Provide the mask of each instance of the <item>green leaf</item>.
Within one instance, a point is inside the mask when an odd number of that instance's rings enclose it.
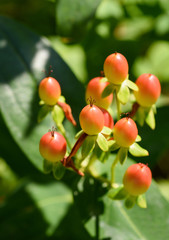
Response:
[[[62,163],[60,161],[53,164],[53,174],[55,178],[55,179],[59,180],[62,179],[65,173],[65,169],[66,170]]]
[[[97,137],[97,141],[96,139],[98,146],[102,149],[100,150],[107,151],[108,151],[109,147],[108,146],[108,142],[106,138],[100,133],[99,133]]]
[[[118,159],[121,164],[125,164],[124,163],[127,158],[128,154],[128,148],[125,148],[121,147],[118,152],[117,155]]]
[[[101,132],[102,134],[109,135],[112,133],[112,129],[111,129],[108,127],[104,126]]]
[[[110,84],[106,86],[102,93],[102,98],[104,98],[108,96],[113,93],[114,89],[114,85],[110,83]]]
[[[45,159],[44,158],[43,165],[43,172],[46,174],[50,173],[52,171],[53,167],[53,163]]]
[[[82,145],[82,149],[81,151],[82,157],[83,159],[87,157],[93,149],[94,149],[97,137],[98,136],[90,136],[88,135]]]
[[[131,89],[135,91],[138,91],[139,90],[137,85],[133,82],[132,81],[127,79],[128,80],[126,80],[122,83],[124,84],[130,88]]]
[[[37,118],[38,122],[39,124],[47,115],[51,110],[52,108],[51,107],[47,105],[43,105],[39,110],[38,115],[38,120]]]
[[[150,127],[150,128],[154,130],[155,128],[155,118],[153,108],[150,108],[150,109],[147,115],[146,116],[145,120],[146,122]]]
[[[125,198],[126,198],[127,194],[128,194],[124,188],[124,186],[122,185],[117,188],[113,188],[109,190],[107,195],[109,195],[107,196],[113,200],[121,200]]]
[[[23,26],[10,19],[0,16],[0,39],[2,39],[4,43],[1,49],[1,56],[3,56],[0,60],[0,66],[1,70],[0,79],[0,95],[1,113],[4,121],[12,137],[21,150],[26,156],[39,170],[43,171],[42,157],[40,155],[38,148],[39,142],[43,134],[54,124],[49,115],[39,125],[37,122],[37,115],[39,108],[39,104],[38,89],[39,81],[43,78],[42,71],[48,68],[49,64],[56,67],[57,71],[54,71],[54,76],[59,82],[66,98],[72,107],[72,111],[75,115],[77,117],[84,103],[82,96],[84,93],[84,88],[60,57],[50,46],[50,44],[47,39],[40,37]]]
[[[141,208],[147,208],[147,204],[145,196],[145,194],[141,195],[139,195],[136,200],[137,205]]]
[[[126,198],[125,203],[126,208],[130,209],[131,208],[135,205],[136,201],[136,197],[132,196],[128,196],[130,197]]]
[[[64,119],[64,113],[62,109],[57,105],[55,105],[52,111],[52,117],[54,121],[56,124],[57,125],[62,124],[62,123]]]
[[[149,154],[149,153],[146,149],[142,148],[139,144],[135,143],[133,143],[129,148],[130,155],[131,154],[134,156],[139,157],[148,156]]]
[[[119,91],[118,91],[117,95],[118,99],[122,104],[126,104],[128,101],[130,96],[130,92],[128,87],[126,85],[122,84]]]

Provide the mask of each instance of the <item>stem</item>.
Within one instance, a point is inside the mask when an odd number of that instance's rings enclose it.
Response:
[[[117,88],[115,91],[116,102],[117,112],[117,120],[120,120],[121,110],[120,103],[117,96]]]
[[[115,181],[115,167],[118,162],[119,158],[118,160],[118,154],[117,154],[115,159],[112,165],[111,170],[111,183],[112,187]]]

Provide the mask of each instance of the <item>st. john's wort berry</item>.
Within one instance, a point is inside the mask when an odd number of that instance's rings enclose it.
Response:
[[[44,101],[46,105],[54,105],[56,104],[58,100],[61,95],[61,90],[60,85],[56,79],[52,77],[46,77],[40,82],[39,89],[39,95],[40,99]]]
[[[128,74],[128,70],[129,68],[127,60],[122,54],[116,52],[112,54],[107,57],[104,63],[104,72],[105,76],[108,80],[110,82],[116,85],[120,85],[126,78],[127,80]]]
[[[101,77],[98,77],[91,79],[88,84],[86,90],[86,100],[91,97],[94,99],[95,99],[95,105],[99,107],[107,109],[111,104],[113,99],[113,94],[111,94],[108,96],[104,98],[102,98],[102,95],[103,91],[108,84],[109,86],[109,82],[105,81],[105,78]]]
[[[137,196],[142,194],[146,192],[150,186],[151,184],[152,178],[152,174],[150,168],[146,165],[142,163],[138,163],[134,164],[129,167],[128,168],[125,173],[123,179],[124,188],[126,189],[128,193],[134,196]]]
[[[136,83],[139,89],[139,91],[135,91],[134,94],[136,98],[136,100],[141,106],[145,107],[149,107],[156,103],[156,102],[160,95],[161,91],[161,87],[159,79],[154,75],[153,74],[149,74],[145,73],[145,74],[140,75],[136,81]]]
[[[39,150],[42,157],[51,162],[57,162],[61,160],[62,160],[66,153],[66,149],[67,145],[65,138],[59,133],[55,131],[50,131],[52,132],[48,132],[42,136],[42,137],[39,144]]]
[[[104,116],[101,110],[96,106],[91,103],[91,104],[88,105],[84,107],[80,113],[79,118],[80,124],[82,129],[86,134],[91,135],[96,135],[101,132],[104,126]]]
[[[118,145],[122,147],[126,147],[126,148],[130,146],[134,143],[136,139],[138,134],[138,130],[136,124],[131,118],[125,117],[116,122],[116,123],[113,129],[113,133],[114,139]]]

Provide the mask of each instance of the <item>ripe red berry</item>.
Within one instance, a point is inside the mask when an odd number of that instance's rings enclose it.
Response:
[[[88,104],[90,105],[85,106],[80,113],[79,119],[81,127],[84,132],[89,135],[97,135],[103,129],[104,125],[104,116],[101,110],[96,106],[92,104]]]
[[[140,75],[136,81],[136,83],[139,89],[140,90],[136,92],[136,91],[134,92],[136,99],[136,100],[140,105],[144,107],[148,107],[152,106],[156,102],[160,95],[161,91],[161,86],[159,80],[155,75],[151,74],[142,74],[141,77]]]
[[[127,169],[123,178],[123,183],[125,188],[131,195],[136,196],[137,196],[146,192],[150,186],[151,185],[152,175],[150,168],[146,165],[141,163],[137,163],[132,165]]]
[[[91,97],[94,99],[95,99],[95,105],[99,107],[101,107],[107,109],[110,105],[112,102],[113,98],[113,94],[111,94],[108,96],[104,98],[102,98],[102,93],[105,88],[109,83],[110,82],[105,82],[103,77],[98,77],[91,79],[87,86],[86,91],[86,100]]]
[[[122,54],[118,53],[112,53],[114,54],[109,55],[106,59],[104,63],[104,73],[108,80],[110,82],[114,84],[119,85],[127,78],[128,74],[128,64],[127,60]]]
[[[41,155],[47,160],[51,162],[57,162],[61,160],[62,160],[66,153],[66,148],[67,144],[65,138],[59,133],[55,131],[50,131],[52,132],[48,132],[42,136],[42,137],[39,144],[39,150]]]
[[[48,78],[44,78],[40,83],[39,88],[39,93],[40,99],[44,101],[47,105],[55,105],[57,102],[61,94],[61,90],[60,85],[56,79],[51,77],[46,77]]]
[[[109,127],[107,128],[113,129],[114,125],[114,121],[112,117],[109,112],[105,109],[103,108],[99,108],[102,112],[104,116],[104,126]]]
[[[130,118],[126,117],[121,119],[120,119],[115,125],[113,129],[113,133],[114,139],[117,143],[119,146],[124,147],[128,147],[132,145],[135,141],[138,134],[138,130],[136,125],[134,121]]]

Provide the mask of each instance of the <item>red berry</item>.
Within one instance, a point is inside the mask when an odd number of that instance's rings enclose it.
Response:
[[[60,86],[58,82],[55,78],[50,77],[46,77],[48,78],[44,78],[40,83],[39,88],[39,93],[40,99],[44,101],[47,105],[55,105],[57,102],[61,94],[61,90]]]
[[[109,112],[105,109],[103,108],[99,108],[102,112],[104,116],[104,126],[109,127],[107,128],[113,129],[114,125],[114,121],[112,117]]]
[[[159,79],[154,75],[152,74],[142,74],[141,77],[140,75],[136,81],[136,83],[139,89],[140,90],[136,92],[136,91],[134,92],[136,99],[136,100],[140,105],[144,107],[148,107],[152,106],[156,102],[160,95],[161,91],[161,87]]]
[[[50,131],[52,132],[48,132],[42,136],[42,137],[39,144],[39,150],[41,155],[47,160],[51,162],[57,162],[61,160],[62,160],[66,153],[66,148],[67,144],[65,138],[59,133],[55,131]]]
[[[126,190],[132,195],[137,196],[146,192],[150,186],[151,185],[152,175],[150,168],[146,165],[141,163],[137,163],[130,166],[126,171],[123,179],[123,183]]]
[[[128,64],[127,60],[122,54],[118,53],[114,53],[110,55],[106,58],[106,59],[104,63],[104,73],[108,80],[110,82],[114,84],[119,85],[128,77]]]
[[[102,77],[98,77],[91,79],[87,86],[86,91],[86,100],[91,97],[96,100],[95,104],[96,106],[101,107],[107,109],[110,105],[112,102],[113,98],[113,94],[111,94],[108,96],[104,98],[102,98],[102,93],[105,88],[109,83],[109,82],[104,81],[104,78]]]
[[[104,125],[104,116],[102,112],[97,106],[89,104],[90,105],[85,106],[80,113],[80,114],[79,118],[81,127],[86,134],[91,135],[97,135],[103,129]]]
[[[128,147],[134,143],[138,134],[138,130],[136,125],[134,121],[130,118],[125,117],[125,118],[120,119],[115,125],[113,129],[113,133],[114,139],[117,143],[119,146],[124,147]]]

